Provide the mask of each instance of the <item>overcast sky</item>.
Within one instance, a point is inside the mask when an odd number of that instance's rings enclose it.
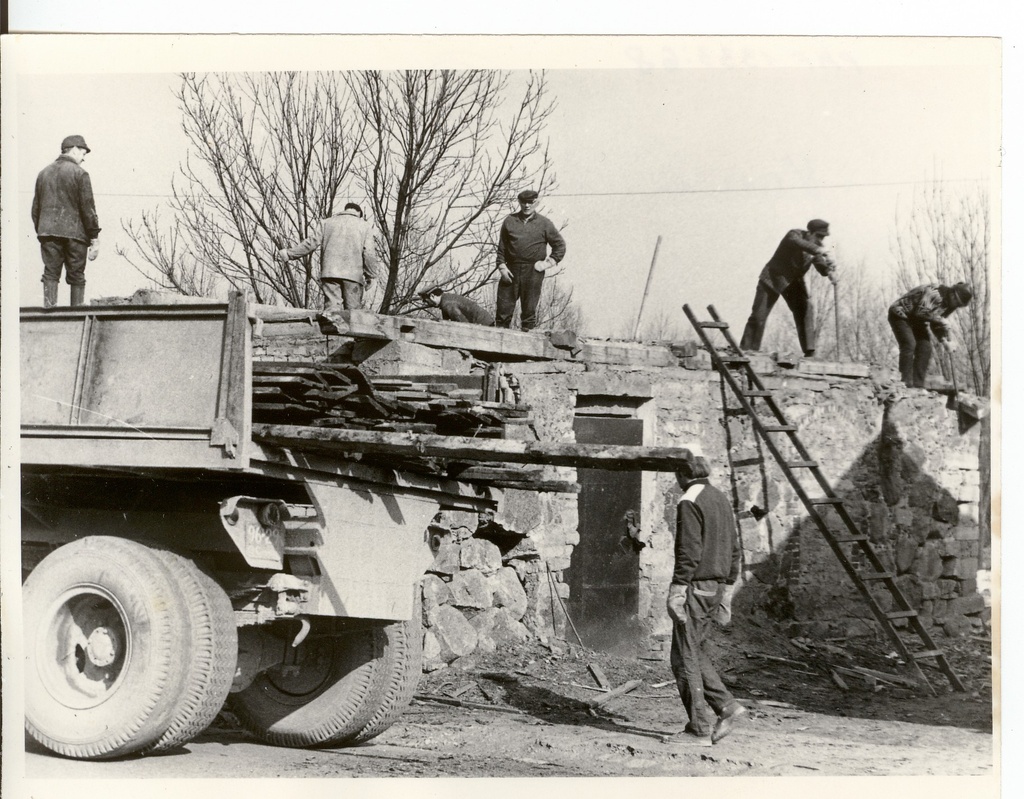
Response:
[[[701,308],[711,302],[738,328],[747,314],[758,273],[785,231],[818,216],[830,221],[840,264],[862,263],[882,280],[889,269],[896,208],[935,177],[956,191],[982,186],[998,199],[999,129],[999,48],[995,40],[721,38],[621,39],[604,48],[580,39],[545,49],[551,96],[558,106],[547,127],[559,187],[541,201],[541,211],[565,227],[568,250],[562,281],[572,286],[593,335],[615,336],[630,328],[640,303],[657,236],[663,237],[645,316],[678,315],[684,301]],[[88,267],[87,298],[129,294],[146,281],[114,252],[127,241],[120,224],[166,201],[172,175],[188,152],[174,96],[177,69],[343,68],[359,61],[338,56],[351,48],[310,47],[308,38],[288,49],[278,37],[271,53],[238,41],[171,47],[166,37],[139,46],[95,37],[65,48],[26,49],[16,68],[16,124],[9,125],[15,160],[5,142],[4,175],[15,174],[16,200],[5,199],[5,233],[13,230],[21,304],[39,304],[39,255],[28,213],[36,173],[57,155],[63,135],[81,132],[93,150],[84,162],[92,177],[102,229],[102,256]],[[496,49],[461,40],[446,48],[422,48],[415,40],[387,39],[372,50],[374,62],[388,66],[412,62],[491,66]],[[500,66],[542,66],[528,42],[509,39]]]

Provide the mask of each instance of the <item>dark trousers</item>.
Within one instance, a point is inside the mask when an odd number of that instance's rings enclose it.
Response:
[[[42,281],[59,282],[63,269],[67,284],[73,286],[86,286],[85,271],[89,245],[84,242],[62,237],[42,236],[39,240],[44,268]]]
[[[806,355],[815,350],[814,311],[804,279],[798,279],[789,284],[781,295],[788,305],[795,320],[800,347]],[[752,310],[745,327],[740,346],[745,351],[760,350],[765,326],[770,313],[781,294],[759,281],[755,294]]]
[[[897,341],[899,349],[899,369],[904,384],[909,387],[924,387],[926,377],[932,354],[932,346],[929,323],[921,321],[912,321],[898,317],[890,310],[888,320]]]
[[[363,290],[363,285],[356,281],[334,278],[323,278],[321,281],[322,289],[327,300],[327,310],[357,310],[362,308]]]
[[[736,700],[724,685],[707,655],[703,650],[703,644],[708,632],[712,612],[717,607],[720,584],[716,581],[695,581],[690,586],[686,600],[687,620],[686,624],[674,623],[670,663],[682,702],[689,718],[687,730],[696,735],[704,736],[710,734],[711,726],[705,712],[705,702],[718,717]]]
[[[532,263],[528,264],[508,264],[513,279],[509,283],[499,282],[497,296],[495,327],[509,328],[515,311],[517,301],[521,302],[521,330],[527,331],[537,327],[537,309],[541,295],[544,273],[535,270]]]

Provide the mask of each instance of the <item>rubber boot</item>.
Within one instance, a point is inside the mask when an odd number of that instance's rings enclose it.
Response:
[[[54,280],[43,280],[43,286],[44,290],[43,305],[46,308],[54,307],[57,303],[58,291],[59,282]]]
[[[79,306],[85,304],[85,284],[81,285],[71,285],[70,289],[71,293],[70,304],[72,306]]]

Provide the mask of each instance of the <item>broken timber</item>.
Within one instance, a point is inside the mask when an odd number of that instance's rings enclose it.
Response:
[[[470,437],[323,428],[291,425],[253,424],[252,436],[261,442],[285,448],[306,449],[339,453],[370,453],[389,456],[434,457],[460,462],[503,462],[614,470],[674,471],[694,457],[689,449],[682,448],[542,442],[501,439],[476,439]]]

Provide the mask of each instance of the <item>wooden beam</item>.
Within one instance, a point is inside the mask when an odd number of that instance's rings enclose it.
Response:
[[[694,456],[689,449],[681,448],[543,442],[501,439],[479,439],[467,437],[323,428],[292,425],[254,424],[251,436],[259,441],[287,448],[353,453],[369,453],[409,457],[434,457],[461,462],[509,462],[624,471],[674,471]]]

